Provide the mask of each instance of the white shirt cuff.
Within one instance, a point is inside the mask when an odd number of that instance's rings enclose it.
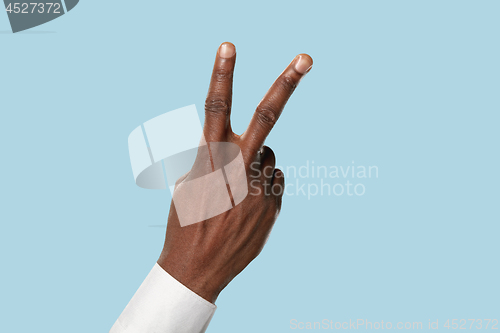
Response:
[[[110,333],[186,333],[204,333],[216,309],[215,305],[202,298],[175,279],[156,263],[153,268],[135,294],[111,329]]]

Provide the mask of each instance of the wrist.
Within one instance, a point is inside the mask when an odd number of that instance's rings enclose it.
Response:
[[[157,262],[160,267],[179,282],[202,298],[213,304],[214,304],[222,288],[219,288],[220,284],[216,283],[216,277],[197,270],[191,269],[181,260],[174,260],[169,256],[162,254]]]

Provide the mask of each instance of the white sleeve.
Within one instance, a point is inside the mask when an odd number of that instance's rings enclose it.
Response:
[[[176,280],[157,264],[153,268],[126,307],[111,329],[109,333],[204,333],[216,309],[216,306],[199,296]]]

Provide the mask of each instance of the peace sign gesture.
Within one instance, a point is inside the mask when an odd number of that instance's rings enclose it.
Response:
[[[223,288],[259,254],[267,240],[281,208],[282,196],[284,192],[284,174],[275,168],[275,157],[273,151],[264,145],[265,140],[280,116],[288,100],[300,81],[312,66],[312,58],[305,54],[301,54],[295,57],[273,84],[257,107],[246,131],[241,136],[233,133],[230,122],[233,75],[237,51],[232,43],[222,43],[217,53],[205,107],[204,138],[208,144],[208,149],[198,151],[198,156],[194,166],[188,174],[178,180],[173,202],[177,199],[182,205],[171,204],[164,247],[157,263],[172,276],[193,291],[210,302],[214,302]],[[238,146],[242,156],[242,162],[237,168],[247,175],[234,177],[243,180],[243,186],[239,188],[249,188],[248,195],[242,196],[237,200],[238,193],[230,192],[232,202],[226,202],[229,209],[222,213],[202,215],[213,208],[212,201],[215,194],[230,188],[232,174],[224,175],[226,182],[216,189],[215,181],[200,176],[217,169],[213,155],[220,143],[230,143]],[[182,227],[178,216],[183,214],[192,215],[193,221],[203,221]],[[199,216],[213,216],[207,219],[198,219]],[[181,211],[183,206],[190,209]],[[183,191],[182,187],[191,189]]]
[[[232,132],[230,120],[231,110],[233,75],[236,58],[236,49],[232,43],[222,43],[217,53],[205,106],[205,119],[204,132],[207,142],[215,142],[228,141],[237,143],[244,152],[256,152],[263,146],[264,142],[280,116],[288,100],[303,77],[312,67],[312,58],[306,54],[300,54],[291,62],[273,84],[258,106],[246,131],[240,137]]]

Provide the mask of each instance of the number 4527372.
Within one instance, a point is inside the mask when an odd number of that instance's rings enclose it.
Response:
[[[26,14],[33,14],[37,13],[41,14],[45,13],[47,14],[51,13],[56,14],[61,14],[60,10],[62,6],[58,3],[13,3],[15,4],[9,3],[6,9],[7,13],[12,13],[19,14],[17,13]]]
[[[498,319],[452,319],[450,324],[449,318],[444,325],[445,328],[450,329],[488,329],[498,329]]]

